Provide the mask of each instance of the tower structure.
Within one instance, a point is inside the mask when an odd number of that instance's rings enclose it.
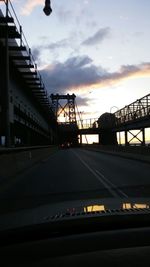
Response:
[[[70,95],[70,94],[63,95],[55,94],[51,94],[52,108],[54,113],[57,120],[58,126],[58,134],[59,144],[68,144],[71,146],[77,146],[78,144],[78,129],[76,117],[76,111],[75,98],[76,98],[75,94]]]
[[[51,94],[51,97],[50,95],[52,102],[52,108],[54,112],[58,122],[61,123],[65,123],[74,124],[76,123],[76,119],[75,102],[75,98],[76,98],[75,94],[70,95],[70,94],[63,95],[57,94]],[[62,118],[63,118],[65,119],[62,120]],[[61,120],[60,118],[61,117]]]

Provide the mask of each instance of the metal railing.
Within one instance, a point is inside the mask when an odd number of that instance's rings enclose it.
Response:
[[[149,94],[139,99],[132,103],[117,111],[114,114],[116,118],[116,124],[117,126],[121,124],[123,124],[129,122],[135,122],[135,121],[143,118],[146,117],[150,116],[150,94]]]
[[[91,118],[89,119],[82,119],[77,121],[78,128],[81,129],[85,129],[98,128],[98,121],[97,123],[98,119],[99,118]]]
[[[113,113],[111,113],[115,115],[116,119],[115,124],[116,122],[116,127],[125,123],[129,122],[133,122],[133,123],[140,119],[149,118],[150,120],[150,94],[149,94],[139,99],[132,103],[117,111]],[[88,119],[86,119],[77,121],[77,122],[79,129],[86,129],[97,128],[99,127],[99,123],[98,122],[99,118],[90,119],[92,118]]]

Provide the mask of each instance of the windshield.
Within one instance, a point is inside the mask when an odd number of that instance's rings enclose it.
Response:
[[[150,94],[149,90],[150,78],[150,62],[148,53],[150,45],[150,24],[149,15],[150,3],[146,0],[141,1],[133,0],[120,1],[116,0],[94,1],[89,0],[21,1],[0,0],[0,7],[0,216],[8,215],[12,218],[17,211],[22,217],[25,211],[39,208],[43,217],[48,213],[52,215],[62,210],[66,212],[72,212],[80,210],[84,212],[101,211],[116,208],[122,209],[141,208],[149,208],[150,202]]]

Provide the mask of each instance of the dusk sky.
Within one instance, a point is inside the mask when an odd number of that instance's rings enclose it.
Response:
[[[77,97],[76,100],[79,106],[80,111],[84,111],[84,118],[97,117],[105,112],[115,112],[117,108],[121,108],[143,96],[150,93],[150,57],[149,53],[150,41],[150,20],[149,16],[150,8],[150,0],[144,0],[51,0],[53,12],[48,18],[43,14],[44,0],[13,0],[12,2],[30,47],[40,70],[47,89],[49,93],[75,93]]]

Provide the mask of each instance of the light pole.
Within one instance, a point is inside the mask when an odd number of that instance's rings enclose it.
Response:
[[[45,0],[45,6],[43,10],[46,16],[48,16],[52,13],[51,2],[50,0]]]
[[[119,108],[116,106],[112,106],[110,109],[110,113],[113,113],[111,112],[113,108],[116,108],[118,112]]]

